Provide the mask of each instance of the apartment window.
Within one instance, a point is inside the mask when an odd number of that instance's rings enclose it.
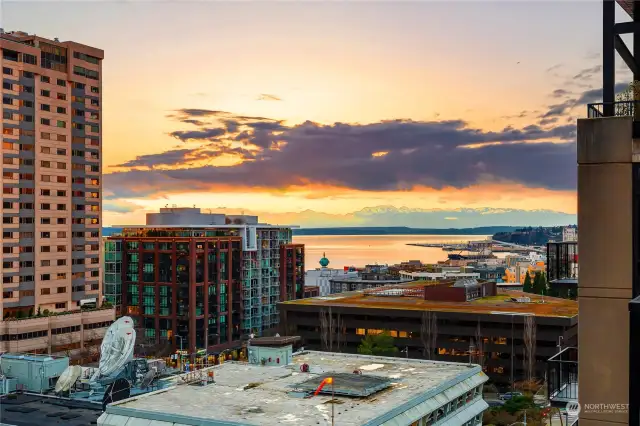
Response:
[[[3,247],[3,254],[12,254],[13,252],[13,248],[11,247]]]
[[[41,238],[46,238],[46,239],[50,238],[50,232],[41,232]]]
[[[34,145],[28,144],[20,144],[19,148],[20,148],[21,152],[22,151],[30,152],[34,150]]]
[[[19,102],[21,107],[22,106],[28,108],[33,108],[34,104],[33,101],[27,100],[20,100]]]
[[[86,61],[87,62],[94,64],[99,64],[99,58],[93,56],[78,52],[74,52],[74,58]]]
[[[41,189],[41,196],[51,196],[51,193],[49,189]]]
[[[13,84],[9,82],[3,82],[3,84],[2,86],[4,90],[13,90]]]
[[[45,89],[41,90],[40,94],[42,95],[40,96],[46,97],[50,97],[51,94],[49,90],[43,90]]]
[[[66,273],[57,273],[56,279],[59,280],[66,279]]]
[[[66,87],[66,81],[62,79],[57,79],[57,85],[59,86]]]
[[[60,100],[66,100],[66,94],[62,93],[57,93],[57,99]]]
[[[66,135],[58,134],[57,137],[57,141],[60,141],[65,142],[66,140]]]
[[[55,305],[55,309],[66,309],[66,302],[62,302],[64,303],[56,303]],[[65,291],[66,293],[66,288]]]
[[[21,290],[20,292],[19,290],[19,295],[21,298],[24,297],[30,297],[35,295],[35,291],[33,290]]]
[[[66,232],[64,231],[58,231],[56,235],[57,238],[66,238]]]
[[[41,274],[41,277],[40,277],[42,281],[49,281],[50,279],[50,274]]]
[[[57,218],[57,224],[60,225],[65,225],[66,223],[66,218]]]
[[[3,239],[12,239],[13,237],[13,232],[9,232],[5,231],[3,233]]]
[[[32,210],[34,206],[33,203],[20,203],[19,207],[23,210]]]
[[[64,107],[57,107],[57,108],[56,112],[60,114],[66,114],[66,108]]]
[[[41,161],[41,167],[45,168],[49,168],[51,167],[51,163],[48,161]]]
[[[22,76],[25,78],[33,79],[35,76],[33,72],[27,71],[22,71]]]
[[[33,55],[29,54],[23,53],[22,58],[23,62],[28,64],[37,65],[37,57]],[[30,74],[32,74],[31,78],[33,78],[33,73]]]
[[[77,157],[84,157],[84,151],[80,150],[72,150],[72,156]]]
[[[30,217],[22,217],[24,218],[19,218],[19,223],[22,224],[33,224],[34,222],[34,218]]]
[[[61,162],[57,162],[57,169],[66,169],[66,163]]]
[[[33,93],[33,87],[31,86],[23,85],[21,91],[25,93]]]
[[[82,191],[76,190],[72,192],[72,196],[75,197],[84,197],[85,195],[86,194]]]
[[[50,119],[45,118],[41,118],[41,120],[40,120],[42,125],[50,125]]]
[[[80,96],[72,96],[72,102],[74,102],[84,104],[85,102],[85,98]]]
[[[41,175],[41,181],[44,182],[51,182],[51,176],[49,175]]]
[[[57,287],[57,293],[66,293],[67,290],[66,287]]]
[[[61,197],[65,197],[67,193],[66,194],[66,190],[57,190],[56,195],[56,196]]]
[[[75,89],[83,90],[85,89],[85,85],[84,83],[74,82],[73,85]]]
[[[57,266],[66,266],[67,262],[66,263],[66,259],[58,259],[57,262]]]
[[[49,104],[40,104],[40,109],[43,111],[51,111],[51,108]]]
[[[46,76],[40,76],[40,78],[41,82],[46,83],[50,83],[50,77]]]
[[[62,148],[57,148],[56,153],[58,155],[66,155],[66,149]]]
[[[33,122],[33,116],[31,115],[22,114],[20,117],[21,121],[26,122]]]
[[[62,211],[66,210],[66,204],[57,204],[57,209],[58,211]]]
[[[50,293],[50,288],[41,288],[41,295],[49,295]]]
[[[34,160],[32,159],[20,159],[20,164],[22,165],[29,166],[33,166],[34,164]]]
[[[74,109],[74,114],[75,116],[84,117],[85,113],[85,111],[80,109]]]
[[[50,210],[51,208],[50,209],[50,204],[48,203],[43,203],[40,205],[40,209],[43,210]]]
[[[46,132],[41,132],[41,138],[46,140],[50,140],[51,136],[51,134]],[[44,146],[41,150],[42,153],[45,153],[44,149],[45,148]],[[47,152],[46,153],[49,153],[49,149],[50,148],[46,147]]]
[[[51,223],[51,218],[48,218],[44,217],[42,218],[41,219],[41,224],[48,225]],[[49,206],[49,204],[41,204],[41,208],[42,210],[42,206],[46,205]]]
[[[9,97],[3,97],[3,104],[8,105],[13,105],[13,99]]]
[[[99,100],[95,99],[91,99],[91,105],[94,106],[99,106]]]
[[[49,253],[50,251],[50,246],[41,246],[40,252],[45,253]]]
[[[15,208],[14,206],[16,203],[4,201],[3,204],[3,208],[6,209],[11,209]]]
[[[57,120],[57,127],[60,128],[66,128],[66,122],[61,120]]]
[[[62,253],[67,251],[67,247],[64,245],[58,245],[57,247],[57,251],[58,253]]]
[[[78,66],[74,66],[73,71],[75,75],[78,75],[86,77],[90,79],[98,80],[99,78],[99,73],[96,71],[87,69],[83,67]]]
[[[85,124],[79,123],[74,122],[73,124],[73,128],[77,130],[84,130],[85,126],[83,125]]]
[[[91,93],[97,93],[95,94],[99,93],[99,87],[93,86],[91,86]]]
[[[91,132],[96,133],[100,132],[99,131],[99,126],[97,125],[90,125]]]
[[[8,67],[3,67],[3,74],[9,75],[13,75],[13,69]]]
[[[66,183],[66,176],[57,176],[56,180],[58,184],[59,183]]]
[[[3,119],[9,120],[13,120],[13,115],[14,115],[12,111],[10,111],[6,110],[8,111],[3,111]]]

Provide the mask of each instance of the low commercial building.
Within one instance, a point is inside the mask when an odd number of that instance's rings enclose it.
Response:
[[[523,357],[528,323],[535,331],[535,361],[533,365],[533,377],[544,378],[547,359],[556,354],[558,342],[561,337],[564,345],[573,346],[577,344],[578,305],[575,301],[541,296],[517,291],[499,292],[495,283],[471,280],[450,281],[437,283],[417,282],[356,292],[349,292],[323,297],[291,301],[279,304],[281,315],[281,333],[302,336],[304,346],[313,349],[349,352],[355,353],[365,335],[388,331],[395,339],[395,345],[413,358],[425,358],[445,361],[462,362],[475,359],[496,384],[510,384],[526,377]]]
[[[107,329],[115,319],[115,308],[101,308],[97,309],[72,311],[53,315],[18,319],[10,319],[0,322],[0,352],[11,352],[51,354],[63,354],[67,356],[79,356],[83,354],[97,353],[101,342]]]
[[[307,351],[293,354],[286,365],[273,364],[277,357],[282,363],[288,359],[290,348],[283,347],[280,341],[270,352],[262,345],[255,347],[263,353],[248,364],[231,362],[190,374],[214,378],[214,382],[203,386],[188,385],[188,380],[177,379],[177,386],[110,404],[98,421],[98,426],[112,426],[130,424],[169,424],[175,426],[198,425],[265,425],[288,424],[299,426],[332,425],[430,425],[481,426],[483,412],[489,407],[482,397],[482,386],[488,379],[479,366],[466,363],[447,363],[421,360]],[[311,396],[327,378],[333,379],[333,384],[326,384],[316,396]]]

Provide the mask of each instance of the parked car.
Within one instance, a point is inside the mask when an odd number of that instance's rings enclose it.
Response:
[[[509,400],[515,397],[522,396],[524,395],[520,392],[507,392],[503,394],[501,394],[499,395],[499,399],[505,401]]]
[[[505,401],[499,400],[488,400],[490,401],[486,401],[490,408],[491,407],[500,407],[504,405],[505,403]]]

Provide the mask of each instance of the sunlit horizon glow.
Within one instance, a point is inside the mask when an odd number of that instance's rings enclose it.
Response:
[[[500,2],[426,2],[404,3],[318,2],[36,2],[3,2],[3,28],[85,43],[103,49],[103,120],[104,225],[143,223],[145,213],[170,204],[258,212],[311,223],[352,224],[355,212],[377,206],[429,210],[483,209],[550,210],[575,215],[576,205],[571,148],[575,141],[570,130],[600,82],[598,50],[602,40],[592,28],[601,24],[599,2],[584,3],[578,11],[573,3]],[[223,134],[203,136],[203,130],[224,129]],[[204,115],[184,114],[183,110],[210,111]],[[182,136],[187,132],[202,132],[193,139]],[[458,219],[450,213],[445,219],[454,224]],[[290,172],[290,183],[281,177]]]

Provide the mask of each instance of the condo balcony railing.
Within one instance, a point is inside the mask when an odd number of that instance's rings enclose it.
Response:
[[[636,110],[639,105],[637,105],[640,101],[629,100],[631,101],[623,101],[592,103],[587,105],[587,114],[588,118],[600,118],[610,116],[616,116],[620,117],[625,116],[634,116]]]
[[[565,404],[569,402],[578,400],[578,350],[574,347],[567,347],[548,359],[547,364],[547,376],[548,394],[550,403]]]

